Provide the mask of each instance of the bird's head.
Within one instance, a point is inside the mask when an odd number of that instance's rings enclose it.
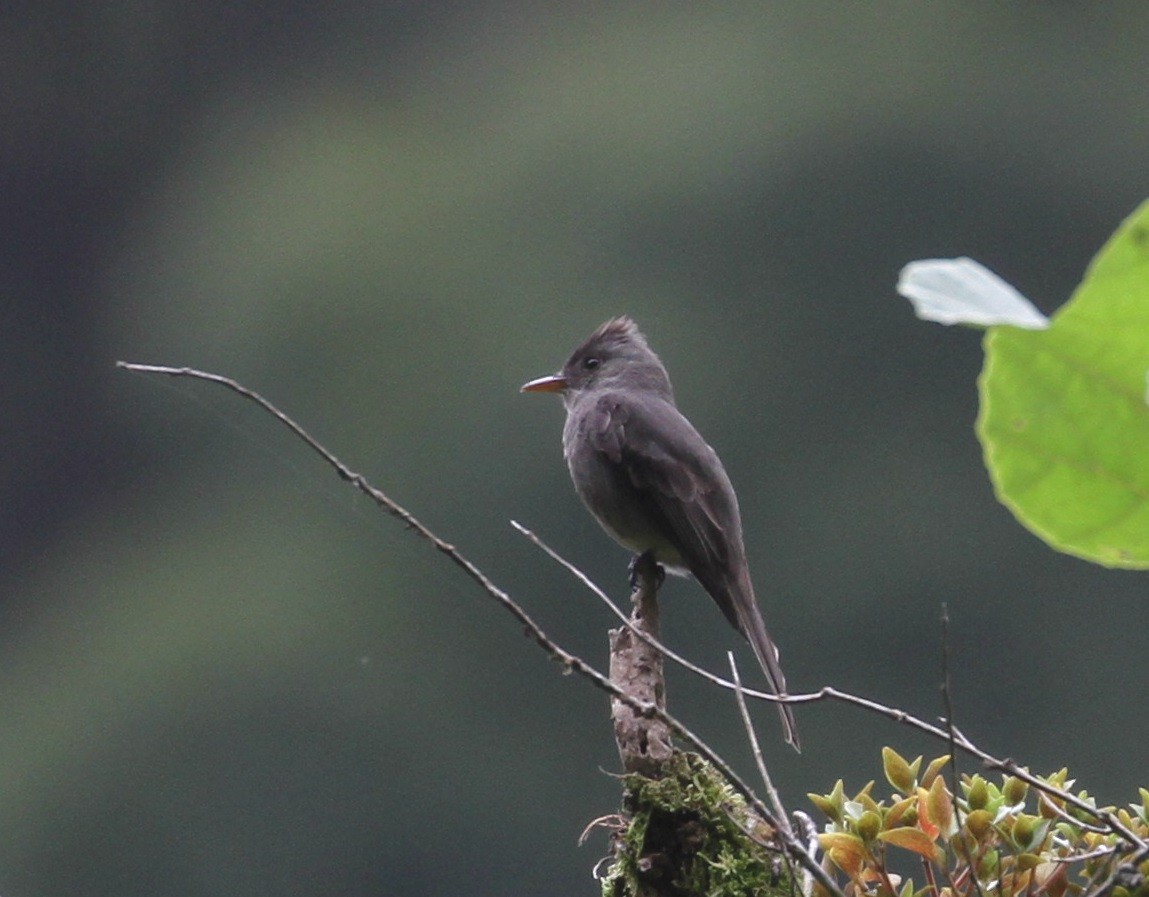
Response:
[[[657,355],[651,350],[637,326],[629,317],[621,316],[607,321],[574,351],[559,373],[530,381],[520,389],[524,392],[559,392],[568,406],[577,396],[590,390],[611,389],[639,390],[652,393],[673,402],[671,385],[666,371]]]

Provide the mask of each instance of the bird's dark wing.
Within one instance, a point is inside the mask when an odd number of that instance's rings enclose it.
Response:
[[[725,606],[723,584],[730,572],[735,553],[742,554],[741,529],[734,492],[716,454],[672,403],[661,401],[635,402],[624,394],[612,393],[601,396],[587,422],[586,438],[609,462],[620,466],[650,514],[664,524],[662,528],[678,550],[690,571],[716,600],[731,623],[741,630],[742,626],[733,607]]]
[[[754,596],[745,557],[738,506],[732,486],[718,456],[671,403],[662,400],[635,402],[623,393],[609,393],[599,398],[585,422],[584,439],[612,465],[617,465],[634,490],[634,499],[642,506],[652,522],[668,537],[687,567],[719,607],[729,622],[748,639],[772,689],[780,695],[786,693],[786,682],[778,661],[778,651],[767,631]],[[797,749],[799,741],[793,713],[787,704],[778,705],[787,741]]]

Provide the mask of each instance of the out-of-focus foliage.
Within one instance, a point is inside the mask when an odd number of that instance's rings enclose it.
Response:
[[[1149,611],[1140,579],[1047,550],[995,502],[972,431],[980,335],[920,326],[890,288],[905,259],[970,253],[1035,299],[1067,295],[1115,221],[1138,200],[1149,122],[1142,109],[1149,7],[978,3],[597,5],[388,0],[39,3],[0,3],[0,228],[0,720],[0,894],[27,897],[98,893],[184,897],[580,893],[603,843],[575,847],[586,821],[618,810],[617,759],[602,697],[563,679],[502,613],[392,519],[382,519],[282,431],[229,394],[115,372],[115,359],[194,366],[227,374],[260,391],[480,565],[564,645],[589,660],[604,659],[610,616],[506,524],[524,521],[616,595],[625,595],[627,560],[578,505],[560,455],[561,408],[520,398],[518,384],[555,369],[588,330],[615,313],[634,315],[669,368],[680,406],[721,454],[738,491],[756,590],[796,691],[830,683],[929,715],[937,706],[937,608],[949,606],[957,721],[1013,756],[1090,771],[1099,794],[1124,793],[1141,779],[1149,716],[1128,713],[1129,695],[1149,691],[1149,670],[1120,659],[1143,656]],[[804,754],[764,746],[777,788],[790,805],[818,782],[859,778],[890,723],[824,705],[800,708]],[[710,668],[744,647],[694,582],[665,584],[664,637]],[[747,758],[735,709],[706,686],[672,670],[669,704],[740,768]]]

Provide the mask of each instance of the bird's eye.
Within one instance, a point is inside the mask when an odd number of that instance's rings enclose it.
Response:
[[[600,366],[601,360],[596,357],[589,357],[583,360],[583,369],[592,370]]]

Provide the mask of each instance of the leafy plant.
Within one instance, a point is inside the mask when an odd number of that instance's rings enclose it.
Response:
[[[980,775],[962,775],[956,798],[942,773],[950,757],[937,757],[921,772],[922,756],[910,763],[888,746],[882,752],[885,777],[894,790],[888,799],[875,800],[873,780],[849,798],[840,779],[829,793],[807,795],[829,821],[819,839],[822,850],[844,880],[843,890],[847,897],[1069,897],[1096,892],[1103,881],[1112,886],[1112,897],[1144,897],[1149,891],[1143,880],[1149,872],[1149,860],[1130,867],[1124,883],[1115,874],[1136,858],[1136,847],[1127,843],[1120,830],[1121,826],[1143,839],[1149,836],[1149,790],[1141,789],[1141,802],[1122,809],[1096,808],[1086,791],[1071,793],[1074,784],[1065,769],[1039,780],[1043,787],[1033,789],[1020,777],[1005,775],[998,784]],[[922,869],[921,883],[894,870],[912,858]],[[1120,825],[1107,824],[1110,814]]]

